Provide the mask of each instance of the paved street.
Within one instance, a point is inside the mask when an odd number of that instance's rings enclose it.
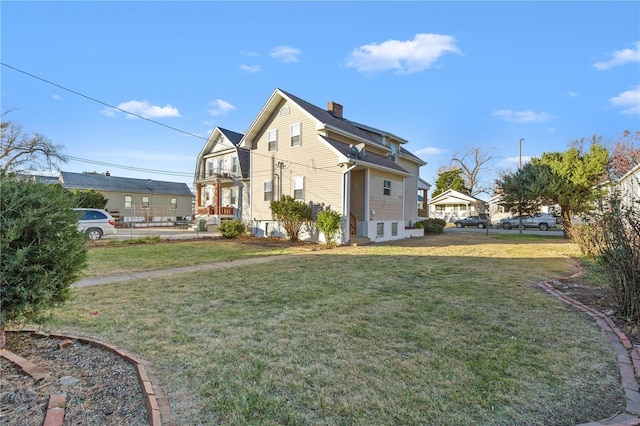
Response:
[[[523,235],[536,235],[557,236],[562,237],[563,233],[562,228],[556,227],[557,228],[552,228],[546,231],[541,231],[535,228],[528,228],[523,231]],[[476,233],[485,234],[487,233],[487,229],[481,229],[474,227],[457,228],[455,227],[445,227],[445,233]],[[517,235],[520,231],[517,229],[512,229],[490,228],[488,231],[489,234],[502,234]]]

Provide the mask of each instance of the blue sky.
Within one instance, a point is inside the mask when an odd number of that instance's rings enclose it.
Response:
[[[448,165],[453,155],[473,145],[495,155],[490,173],[517,167],[521,137],[523,159],[569,148],[569,141],[596,134],[614,141],[625,130],[640,130],[640,2],[364,2],[19,2],[1,1],[1,98],[3,111],[12,110],[5,118],[21,124],[25,133],[40,133],[64,147],[65,155],[105,164],[71,161],[61,167],[66,171],[110,171],[112,175],[192,183],[196,158],[210,132],[218,126],[242,133],[247,129],[275,88],[280,88],[323,108],[330,100],[343,104],[345,118],[387,130],[410,141],[404,146],[429,164],[421,169],[421,177],[434,184],[438,167]],[[117,107],[165,125],[129,116],[106,105]],[[153,169],[159,172],[138,171],[131,168]]]

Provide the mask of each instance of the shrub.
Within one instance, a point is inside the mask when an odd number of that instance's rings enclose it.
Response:
[[[316,221],[318,229],[325,235],[325,238],[328,245],[332,245],[335,243],[335,239],[341,228],[342,216],[338,213],[334,211],[330,210],[324,210],[317,213],[317,221]]]
[[[270,206],[273,215],[276,220],[282,224],[291,242],[292,241],[298,241],[303,226],[312,219],[312,208],[308,205],[296,200],[290,196],[284,195],[280,201],[271,201]]]
[[[0,171],[0,182],[2,189],[0,193],[0,243],[1,261],[0,280],[2,287],[0,294],[0,347],[3,342],[3,331],[6,325],[23,322],[32,322],[39,323],[43,321],[47,310],[66,301],[70,296],[70,285],[77,280],[86,261],[87,249],[84,235],[77,228],[77,213],[71,210],[75,200],[68,196],[68,192],[58,185],[49,185],[27,180],[21,180]]]
[[[229,239],[235,239],[240,235],[246,233],[246,228],[245,224],[237,220],[225,220],[220,223],[219,227],[220,233],[221,231],[223,237]]]
[[[446,222],[440,219],[429,219],[422,221],[423,226],[425,230],[425,234],[440,234],[444,232],[443,230]]]
[[[424,229],[425,227],[424,223],[422,221],[418,221],[413,224],[413,228],[418,229]]]

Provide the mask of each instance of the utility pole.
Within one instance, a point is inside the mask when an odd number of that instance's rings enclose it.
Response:
[[[525,138],[520,138],[519,143],[519,166],[518,170],[520,171],[522,167],[522,142]],[[519,234],[522,234],[523,229],[522,218],[522,212],[520,207],[519,210]],[[522,202],[522,200],[520,200],[520,205]]]

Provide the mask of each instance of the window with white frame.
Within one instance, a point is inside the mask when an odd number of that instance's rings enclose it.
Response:
[[[214,170],[214,164],[213,160],[209,160],[207,163],[207,171],[208,169],[207,177],[209,177],[213,176]]]
[[[398,223],[396,222],[392,222],[391,227],[391,232],[392,236],[397,236],[398,234]]]
[[[219,158],[218,163],[217,173],[222,174],[224,169],[224,160]]]
[[[293,182],[294,195],[294,199],[299,200],[304,200],[304,177],[294,177]]]
[[[384,180],[383,183],[383,194],[386,195],[391,195],[391,181],[389,180]]]
[[[143,196],[142,199],[142,208],[149,208],[149,197],[147,196]]]
[[[377,238],[385,237],[384,236],[384,223],[382,222],[378,222],[377,225]]]
[[[301,146],[301,125],[300,123],[296,123],[291,125],[291,146]]]
[[[391,143],[390,145],[391,151],[391,159],[394,160],[395,160],[397,153],[397,146],[395,143]]]
[[[264,201],[273,201],[273,181],[265,181],[264,184]]]
[[[127,209],[132,209],[132,196],[130,195],[125,195],[124,198],[124,208]]]
[[[175,210],[177,210],[178,206],[177,205],[177,199],[176,197],[172,197],[170,201],[170,209]]]
[[[268,131],[268,151],[276,151],[277,149],[277,129],[273,129]]]
[[[231,188],[230,191],[230,203],[231,205],[235,205],[236,204],[237,196],[237,189],[235,188]]]
[[[232,157],[232,172],[237,174],[239,166],[238,163],[238,157]]]

